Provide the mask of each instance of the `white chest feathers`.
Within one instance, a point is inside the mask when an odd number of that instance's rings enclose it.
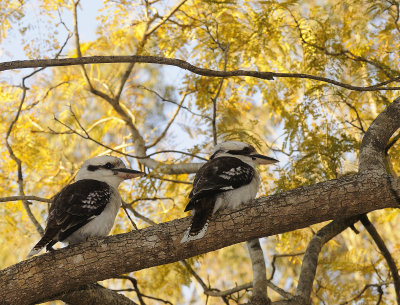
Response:
[[[229,209],[235,209],[242,205],[243,205],[254,199],[256,197],[260,183],[260,179],[259,175],[257,171],[255,171],[255,174],[252,180],[249,184],[242,186],[236,189],[230,190],[222,193],[217,196],[213,212],[214,215],[218,210]]]
[[[116,216],[118,212],[121,205],[121,197],[118,191],[111,187],[112,192],[110,198],[109,202],[104,209],[100,215],[95,216],[86,224],[70,235],[66,240],[71,244],[86,241],[88,237],[97,236],[95,237],[107,236],[110,232],[114,224]]]

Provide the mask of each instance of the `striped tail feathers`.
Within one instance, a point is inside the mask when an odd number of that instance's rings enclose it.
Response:
[[[29,258],[34,255],[38,254],[45,246],[48,251],[47,245],[48,247],[51,243],[51,246],[55,244],[56,241],[53,241],[54,234],[49,234],[49,231],[46,230],[45,234],[43,236],[27,255],[27,258]]]
[[[215,202],[215,198],[205,197],[207,198],[201,198],[197,200],[197,201],[193,203],[194,209],[193,208],[194,213],[190,227],[186,231],[180,243],[183,243],[195,240],[201,239],[205,234],[208,228],[209,222],[213,212]]]

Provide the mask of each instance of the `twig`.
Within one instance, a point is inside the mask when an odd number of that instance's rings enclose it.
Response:
[[[171,9],[166,15],[161,18],[160,22],[155,25],[151,28],[147,30],[146,35],[149,36],[168,20],[187,0],[182,0],[179,2],[173,7]]]
[[[379,290],[381,291],[383,286],[387,286],[391,283],[382,283],[380,284],[366,284],[362,290],[359,293],[349,300],[339,304],[341,305],[345,305],[350,303],[360,298],[364,292],[368,289],[375,287]],[[381,292],[377,303],[378,305],[382,296]]]
[[[365,214],[360,217],[362,223],[374,241],[386,261],[392,276],[396,294],[397,304],[400,305],[400,278],[396,264],[391,254],[385,244],[385,243],[381,237],[372,223],[371,223],[366,214]]]
[[[363,133],[367,132],[366,131],[364,128],[361,118],[357,109],[357,108],[350,103],[346,101],[343,102],[351,109],[355,112],[357,118],[357,122],[358,121],[360,126],[359,128],[362,132]]]
[[[178,114],[186,98],[189,93],[187,92],[185,92],[182,97],[177,109],[176,110],[172,117],[170,119],[167,125],[161,134],[151,144],[147,145],[146,144],[146,149],[148,149],[158,144],[165,136],[168,130],[174,121]]]
[[[174,202],[174,199],[170,197],[146,197],[142,198],[137,198],[126,204],[132,205],[137,202],[140,201],[147,201],[164,200],[170,200]]]
[[[177,153],[193,157],[204,161],[208,161],[208,159],[204,158],[194,154],[182,151],[174,150],[161,150],[163,151],[159,151],[149,154],[146,155],[146,158],[159,154],[164,153]]]
[[[150,157],[158,154],[171,152],[178,153],[194,157],[202,160],[207,161],[207,159],[190,153],[176,150],[167,150],[159,151],[143,156],[139,156],[130,154],[114,148],[107,145],[95,139],[89,134],[89,130],[84,127],[77,117],[71,106],[70,105],[70,110],[71,114],[78,125],[84,134],[82,134],[78,131],[73,128],[56,117],[54,117],[54,120],[68,129],[67,131],[56,131],[50,128],[49,127],[50,134],[74,134],[84,139],[89,140],[106,149],[124,156],[133,158],[138,159],[146,159]]]
[[[271,264],[272,268],[271,274],[269,278],[268,279],[270,282],[273,278],[276,270],[275,262],[276,264],[276,259],[279,258],[288,257],[292,257],[297,256],[304,255],[305,252],[300,252],[298,253],[279,254],[274,254],[273,257]]]
[[[158,224],[145,216],[136,211],[130,204],[127,204],[123,202],[123,205],[134,214],[134,216],[146,222],[151,225],[155,225]]]
[[[129,214],[125,205],[123,204],[122,203],[122,208],[123,208],[125,213],[133,226],[137,231],[138,229],[138,228],[135,223],[131,218]]]
[[[23,195],[21,196],[14,196],[4,197],[0,197],[0,202],[18,201],[21,200],[32,200],[36,201],[52,203],[52,199],[45,198],[36,196]]]
[[[215,95],[211,100],[212,100],[213,109],[212,114],[212,130],[214,145],[217,145],[217,125],[216,121],[217,115],[217,100],[221,92],[222,86],[225,78],[221,78],[218,87],[217,91]],[[222,71],[226,72],[227,66],[227,54],[229,47],[230,46],[222,47],[218,42],[219,47],[221,48],[224,53],[224,70]]]
[[[22,79],[22,90],[23,90],[20,103],[17,112],[7,131],[5,140],[7,149],[10,156],[15,162],[17,165],[17,180],[19,191],[20,196],[25,196],[23,181],[24,181],[22,170],[22,162],[15,154],[9,142],[9,138],[14,126],[17,122],[21,113],[23,104],[24,104],[26,97],[27,88],[25,84],[26,79],[45,69],[46,68],[41,68],[34,71]],[[32,222],[40,235],[43,235],[44,231],[43,229],[33,214],[29,206],[30,202],[27,200],[22,200],[23,206],[27,213],[29,218]]]
[[[303,43],[323,52],[327,55],[332,56],[344,56],[351,60],[357,61],[364,62],[376,67],[382,71],[385,75],[389,77],[390,75],[387,70],[394,72],[391,68],[386,66],[379,63],[356,55],[349,50],[343,49],[341,51],[335,52],[330,51],[326,48],[306,40],[303,35],[300,24],[290,9],[287,9],[289,13],[292,17],[294,21],[299,32],[299,37]],[[400,76],[393,78],[394,82],[400,80]],[[398,76],[399,72],[395,71]]]
[[[141,85],[135,87],[141,88],[154,94],[158,97],[163,101],[177,105],[179,105],[178,103],[163,96],[156,91]],[[198,116],[211,121],[212,119],[211,117],[191,111],[190,108],[187,107],[182,105],[181,108],[184,109],[193,115]]]
[[[143,296],[139,290],[138,288],[137,281],[135,278],[129,276],[125,276],[124,275],[116,277],[118,279],[126,279],[130,281],[138,298],[140,305],[146,305],[142,297]]]

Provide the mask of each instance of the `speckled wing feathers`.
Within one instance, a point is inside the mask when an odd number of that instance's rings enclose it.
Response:
[[[255,170],[249,165],[237,158],[231,157],[220,157],[211,160],[202,166],[196,175],[193,184],[193,188],[189,196],[191,200],[186,207],[185,211],[193,209],[197,200],[201,198],[219,194],[226,191],[238,188],[251,182],[255,174]]]

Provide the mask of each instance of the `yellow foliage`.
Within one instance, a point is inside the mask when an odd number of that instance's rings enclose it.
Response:
[[[375,118],[396,96],[396,91],[356,92],[314,80],[292,77],[263,80],[249,77],[215,78],[195,75],[184,70],[158,65],[121,63],[47,68],[26,79],[26,97],[8,140],[15,154],[22,162],[24,193],[49,198],[71,181],[84,160],[95,155],[113,153],[109,148],[135,156],[136,131],[148,146],[160,136],[184,92],[188,94],[177,117],[164,137],[153,147],[146,149],[148,154],[173,149],[185,151],[206,158],[212,147],[212,118],[215,103],[217,140],[240,140],[248,142],[281,161],[277,167],[260,168],[263,185],[260,189],[260,196],[336,178],[356,171],[359,146],[364,132]],[[399,35],[396,6],[383,1],[238,1],[190,0],[172,12],[173,7],[179,1],[102,1],[99,10],[88,10],[89,1],[81,0],[78,9],[79,46],[83,56],[110,55],[150,55],[179,58],[206,69],[231,71],[239,69],[316,75],[355,85],[366,86],[399,76]],[[0,31],[1,55],[14,59],[12,47],[26,58],[54,58],[73,29],[71,14],[74,3],[66,0],[0,1]],[[313,298],[314,303],[336,304],[350,299],[366,284],[387,276],[389,270],[370,238],[360,224],[360,235],[348,229],[322,247]],[[152,177],[125,183],[120,187],[122,198],[141,214],[156,223],[168,221],[188,215],[183,212],[191,186],[166,180],[192,181],[193,175],[166,175],[157,169],[142,168],[134,157],[125,157],[125,162],[150,172]],[[17,114],[23,95],[21,80],[29,71],[10,72],[0,75],[0,193],[4,196],[18,195],[17,166],[6,148],[7,131]],[[191,264],[207,284],[222,290],[251,281],[251,267],[245,245],[239,244],[190,260]],[[194,295],[196,305],[204,303],[205,298],[200,287],[181,264],[177,263],[133,273],[143,293],[167,299],[175,304],[188,302],[188,291]],[[267,238],[262,243],[267,259],[267,273],[271,272],[270,262],[274,254],[299,254],[277,259],[274,282],[294,292],[300,271],[302,254],[315,233],[326,223]],[[0,267],[4,268],[23,259],[38,236],[21,202],[0,203]],[[390,249],[396,262],[400,262],[399,209],[390,209],[371,213],[370,217]],[[168,163],[203,162],[195,157],[171,152],[151,156],[158,161]],[[112,233],[123,233],[135,228],[122,209]],[[47,204],[34,202],[30,207],[40,223],[44,225],[47,215]],[[395,172],[400,171],[399,152],[400,146],[397,142],[389,151]],[[78,53],[72,37],[59,57],[76,57]],[[369,290],[356,302],[375,305],[377,295]],[[394,304],[394,293],[389,286],[381,303]],[[95,33],[87,34],[89,16],[96,20]],[[151,224],[130,214],[137,226],[143,229]],[[106,281],[105,285],[128,287],[129,281]],[[244,292],[239,302],[247,301],[250,294]],[[222,300],[213,297],[212,304],[223,304]],[[127,125],[129,119],[135,127]]]

